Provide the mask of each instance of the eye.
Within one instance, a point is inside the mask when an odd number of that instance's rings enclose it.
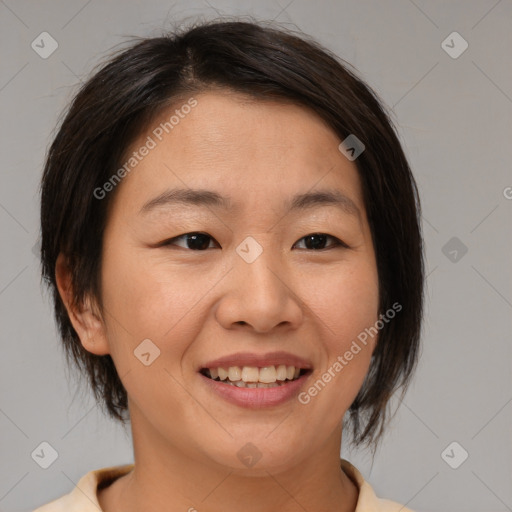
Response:
[[[196,251],[202,251],[209,248],[209,241],[214,239],[206,233],[196,232],[190,232],[173,238],[165,241],[160,244],[160,246],[166,246],[177,245],[183,248],[183,245],[176,244],[175,241],[181,240],[185,240],[184,245],[185,243],[184,249],[190,249]]]
[[[349,246],[334,236],[322,233],[312,233],[300,239],[298,243],[303,240],[305,241],[306,249],[309,250],[323,250],[330,249],[341,246],[342,247],[348,248]],[[330,247],[324,247],[325,243],[328,238],[329,238],[335,241]]]
[[[210,248],[210,241],[214,241],[213,237],[205,233],[197,232],[190,232],[165,241],[158,245],[163,246],[168,246],[177,245],[181,247],[195,251],[203,251]],[[349,246],[334,236],[322,233],[312,233],[302,238],[295,245],[304,240],[305,242],[305,250],[310,250],[319,251],[331,249],[338,247],[343,247],[348,248]],[[333,240],[333,243],[329,246],[325,247],[327,239]],[[184,240],[183,245],[177,244],[178,240]]]

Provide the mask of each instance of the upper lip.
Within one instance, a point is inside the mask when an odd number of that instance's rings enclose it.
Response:
[[[209,361],[201,365],[198,371],[205,368],[216,368],[220,367],[225,368],[236,366],[241,367],[247,366],[258,367],[276,366],[281,365],[294,366],[303,369],[312,369],[312,363],[305,359],[290,353],[280,351],[266,354],[260,354],[244,352],[233,354]]]

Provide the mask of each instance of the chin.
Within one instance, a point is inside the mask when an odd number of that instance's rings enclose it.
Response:
[[[301,458],[298,449],[304,446],[303,436],[295,441],[287,435],[286,440],[279,436],[267,433],[273,429],[267,429],[263,435],[260,429],[257,435],[253,435],[253,431],[248,432],[246,436],[241,434],[227,443],[217,444],[215,451],[211,450],[213,443],[206,448],[206,455],[214,462],[229,469],[241,476],[268,476],[268,473],[279,473],[287,470],[299,464]]]

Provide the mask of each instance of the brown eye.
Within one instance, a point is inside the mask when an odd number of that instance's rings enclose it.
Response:
[[[205,233],[197,232],[191,232],[173,238],[161,243],[160,246],[171,246],[176,245],[185,249],[196,251],[203,251],[210,248],[210,242],[215,240],[211,236]],[[302,238],[298,243],[304,240],[305,250],[321,251],[331,249],[338,247],[343,247],[348,248],[348,245],[334,236],[322,233],[313,233]],[[330,244],[327,244],[328,238],[334,241]],[[184,239],[184,242],[176,243],[176,242]]]
[[[299,242],[303,240],[305,241],[305,249],[310,250],[324,250],[334,248],[340,246],[348,248],[346,244],[337,238],[333,236],[327,234],[321,233],[314,233],[306,236],[299,240]],[[327,239],[331,239],[334,240],[334,243],[327,247],[325,247]]]
[[[161,246],[166,246],[177,245],[181,247],[195,251],[203,251],[209,248],[210,242],[214,240],[212,237],[204,233],[196,232],[190,232],[173,238],[166,241],[161,244]],[[179,240],[185,240],[184,245],[174,243]]]

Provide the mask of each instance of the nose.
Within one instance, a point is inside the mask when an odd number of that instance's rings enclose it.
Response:
[[[226,286],[226,290],[219,302],[216,312],[217,321],[226,329],[232,329],[236,326],[243,326],[251,329],[258,333],[264,333],[269,332],[276,328],[283,329],[295,329],[303,322],[303,302],[295,289],[297,282],[289,270],[284,271],[284,266],[278,262],[276,258],[271,258],[266,255],[270,252],[264,250],[256,260],[249,264],[236,254],[234,258],[234,268],[228,273]]]

